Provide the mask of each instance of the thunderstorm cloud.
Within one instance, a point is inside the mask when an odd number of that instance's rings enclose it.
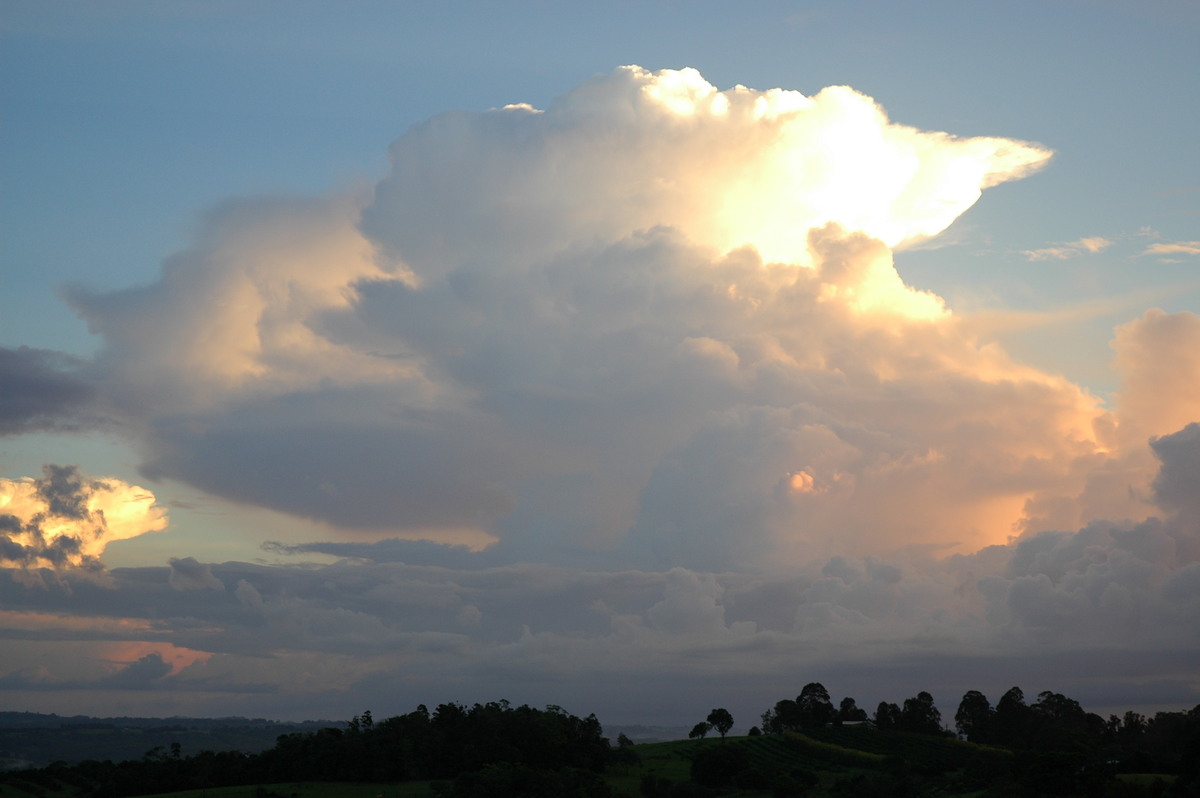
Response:
[[[108,580],[42,588],[25,610],[47,620],[46,651],[73,641],[72,600],[114,623],[96,635],[145,644],[109,683],[223,695],[231,707],[251,692],[282,712],[299,696],[416,696],[430,685],[465,690],[502,682],[517,701],[539,689],[624,705],[628,717],[684,676],[694,685],[766,684],[781,671],[836,674],[869,695],[878,661],[959,686],[965,666],[1019,677],[1011,660],[1037,648],[1065,675],[1122,636],[1158,662],[1145,684],[1200,691],[1185,665],[1200,644],[1200,433],[1200,319],[1153,310],[1117,329],[1112,348],[1123,388],[1111,408],[1079,385],[1016,361],[934,294],[904,282],[892,252],[941,233],[989,188],[1044,168],[1052,153],[1036,143],[923,131],[892,122],[874,100],[845,86],[818,91],[716,89],[695,72],[620,67],[537,109],[525,104],[436,116],[391,143],[391,171],[368,192],[336,197],[231,199],[208,212],[192,246],[168,259],[156,283],[112,292],[72,288],[69,301],[103,342],[95,359],[69,373],[35,352],[7,356],[52,415],[89,400],[131,439],[145,476],[325,524],[329,540],[266,546],[273,557],[338,556],[333,564],[203,563],[183,552],[164,568],[115,569]],[[115,537],[164,527],[149,492],[113,481],[88,483],[75,472],[48,471],[43,480],[5,481],[3,605],[32,591],[19,573],[80,565]],[[110,503],[99,526],[95,497],[123,494],[141,510],[115,532]],[[1102,251],[1109,241],[1093,237],[1026,256],[1043,261]],[[5,412],[11,432],[48,423],[34,403]],[[1093,682],[1096,697],[1125,667],[1117,657]],[[745,688],[746,705],[778,699],[767,688]],[[20,612],[2,618],[9,635],[25,628]],[[169,651],[190,651],[167,673]]]

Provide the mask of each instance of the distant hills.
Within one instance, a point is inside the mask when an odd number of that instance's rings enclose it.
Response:
[[[280,735],[346,726],[346,721],[316,720],[293,722],[241,717],[205,718],[179,717],[155,718],[122,716],[116,717],[67,716],[43,713],[0,711],[0,770],[45,767],[54,762],[73,764],[87,760],[137,760],[157,747],[168,751],[172,743],[178,743],[184,756],[204,750],[255,753],[272,748]],[[606,734],[614,739],[619,732],[640,743],[684,739],[689,729],[682,727],[629,725],[605,727]]]
[[[156,748],[167,750],[175,742],[186,755],[203,750],[257,752],[272,748],[280,735],[345,725],[341,722],[323,720],[296,722],[286,722],[244,717],[205,718],[171,717],[167,718],[66,716],[39,713],[3,711],[0,715],[0,769],[41,768],[58,761],[72,764],[87,760],[137,760]]]

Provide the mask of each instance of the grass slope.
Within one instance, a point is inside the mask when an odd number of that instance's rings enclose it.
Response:
[[[723,745],[743,747],[748,754],[751,771],[786,795],[791,784],[797,795],[830,796],[838,783],[906,779],[921,782],[945,795],[980,795],[973,785],[991,773],[1008,772],[1013,753],[1005,749],[976,745],[952,738],[860,727],[849,728],[831,727],[798,733],[656,743],[635,746],[642,762],[623,771],[616,767],[607,779],[617,795],[639,796],[641,780],[650,774],[678,783],[689,779],[693,756],[705,749]],[[771,796],[770,788],[727,790],[725,796]],[[814,779],[816,784],[802,786]]]

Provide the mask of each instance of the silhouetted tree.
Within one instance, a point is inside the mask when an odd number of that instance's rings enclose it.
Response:
[[[828,692],[822,684],[814,682],[804,686],[796,701],[799,714],[799,726],[808,728],[819,727],[830,723],[837,717],[837,713],[833,706]]]
[[[910,731],[929,734],[940,734],[942,730],[940,712],[936,709],[932,695],[922,690],[917,696],[905,700],[900,719],[900,728]]]
[[[1122,744],[1129,746],[1134,746],[1141,742],[1147,727],[1147,719],[1143,715],[1131,710],[1125,713],[1122,719],[1118,720],[1118,728],[1117,733]]]
[[[689,733],[689,739],[703,739],[711,728],[711,724],[707,722],[700,722],[695,725]]]
[[[790,699],[783,699],[775,703],[773,708],[763,713],[761,717],[764,732],[777,734],[787,730],[793,730],[799,727],[799,710],[796,702]]]
[[[955,716],[956,729],[969,740],[973,742],[984,742],[988,741],[993,721],[994,712],[987,698],[980,691],[970,690],[963,696]]]
[[[633,741],[623,733],[619,733],[617,740],[617,747],[613,753],[614,762],[624,770],[626,770],[632,765],[636,765],[641,761],[641,757],[635,749]]]
[[[900,707],[895,704],[881,701],[877,707],[874,718],[876,727],[880,729],[895,729],[899,727],[901,715]]]
[[[868,715],[866,711],[858,707],[854,698],[845,696],[839,704],[838,719],[844,722],[859,722],[868,720]]]
[[[1025,702],[1022,690],[1015,685],[1004,694],[995,707],[994,724],[994,736],[992,741],[1001,745],[1021,747],[1027,744],[1027,734],[1030,724],[1030,711]]]
[[[723,740],[727,733],[732,727],[734,722],[731,714],[725,708],[714,708],[707,717],[707,721],[709,725],[717,730]]]
[[[1093,750],[1100,744],[1104,728],[1103,720],[1084,711],[1078,702],[1058,693],[1044,691],[1039,694],[1038,700],[1030,709],[1030,724],[1031,744],[1042,749],[1088,751]]]

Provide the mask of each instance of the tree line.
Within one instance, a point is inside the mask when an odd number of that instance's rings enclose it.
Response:
[[[1133,711],[1105,718],[1084,710],[1078,702],[1061,694],[1048,691],[1039,693],[1035,702],[1027,705],[1023,691],[1015,686],[1003,694],[995,706],[979,691],[971,690],[964,695],[955,714],[955,726],[959,734],[971,742],[1004,747],[1019,751],[1040,751],[1063,752],[1078,760],[1118,763],[1125,772],[1163,772],[1195,775],[1200,768],[1200,705],[1187,712],[1158,712],[1152,718]]]
[[[839,725],[868,723],[880,730],[960,737],[969,742],[1013,752],[1010,771],[991,777],[1009,779],[1043,795],[1107,794],[1096,786],[1106,784],[1105,777],[1120,773],[1161,773],[1178,775],[1173,795],[1200,794],[1200,704],[1188,712],[1159,712],[1150,718],[1133,711],[1105,718],[1084,710],[1076,700],[1052,691],[1041,692],[1033,703],[1027,703],[1023,691],[1015,686],[1004,693],[994,707],[981,691],[971,690],[964,694],[955,713],[953,730],[945,726],[932,695],[924,690],[900,704],[880,702],[871,719],[852,697],[844,697],[836,709],[825,686],[816,682],[805,685],[796,699],[782,699],[761,715],[762,728],[752,727],[750,734],[787,734]]]
[[[79,798],[116,798],[193,789],[289,782],[375,782],[432,781],[432,793],[449,798],[504,796],[607,798],[613,792],[602,776],[609,767],[624,772],[640,758],[631,741],[621,734],[613,747],[594,714],[581,719],[554,705],[542,710],[501,701],[469,706],[451,702],[378,721],[368,711],[339,726],[280,735],[273,748],[256,754],[206,751],[186,756],[178,743],[148,751],[139,761],[58,763],[42,770],[0,773],[0,782],[72,786]],[[825,686],[812,681],[793,699],[781,699],[761,715],[762,726],[750,729],[750,736],[779,735],[780,744],[819,760],[833,756],[833,765],[873,769],[841,780],[846,795],[916,795],[947,770],[961,769],[960,782],[985,787],[1008,784],[1026,795],[1129,795],[1150,793],[1109,791],[1117,771],[1177,774],[1172,796],[1200,787],[1200,705],[1188,712],[1160,712],[1149,718],[1132,711],[1105,719],[1086,711],[1074,700],[1047,690],[1029,704],[1017,686],[1006,692],[994,707],[979,690],[965,693],[948,729],[930,693],[922,691],[898,704],[880,701],[872,717],[849,696],[835,706]],[[747,744],[703,744],[691,753],[691,782],[674,783],[652,773],[644,777],[641,793],[648,798],[675,798],[738,784],[790,796],[803,795],[818,779],[811,771],[759,772],[748,754]],[[700,739],[714,729],[723,740],[735,722],[728,710],[715,707],[689,736]],[[870,740],[888,755],[864,754],[852,747]],[[908,746],[926,737],[962,738],[979,747],[947,739]],[[935,764],[950,749],[955,764]],[[838,728],[864,726],[862,733],[838,732]]]
[[[554,705],[542,710],[501,701],[469,706],[456,703],[441,704],[431,712],[422,704],[413,712],[376,722],[368,710],[340,727],[281,735],[273,748],[256,754],[205,751],[186,757],[178,744],[153,749],[140,759],[118,763],[91,761],[69,766],[62,762],[39,771],[41,778],[74,785],[80,798],[117,798],[194,789],[300,781],[341,782],[395,782],[433,779],[439,792],[449,798],[479,795],[579,796],[602,798],[610,793],[601,775],[615,756],[594,714],[581,719]],[[2,776],[30,782],[31,774],[12,772]]]
[[[836,709],[826,688],[819,682],[805,684],[796,699],[783,699],[762,714],[761,732],[776,733],[850,723],[863,723],[869,720],[866,710],[859,708],[854,697],[844,697]],[[941,716],[930,693],[922,691],[914,697],[905,700],[902,707],[892,703],[880,702],[874,715],[874,725],[881,729],[895,729],[924,733],[939,734],[943,732]]]

